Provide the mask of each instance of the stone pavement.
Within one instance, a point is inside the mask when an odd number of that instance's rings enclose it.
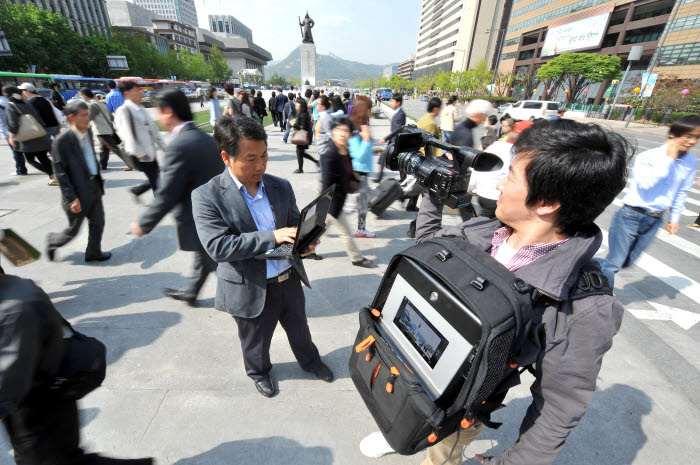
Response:
[[[75,240],[57,252],[57,262],[42,260],[18,269],[3,261],[8,273],[34,279],[48,293],[61,313],[80,331],[99,338],[107,345],[109,367],[104,385],[80,402],[83,444],[88,449],[125,457],[154,456],[161,465],[273,464],[418,465],[425,455],[406,457],[394,455],[375,460],[364,458],[358,448],[360,439],[377,428],[349,378],[347,362],[357,329],[357,309],[370,302],[391,256],[413,243],[404,235],[412,215],[395,205],[380,220],[370,215],[367,228],[377,232],[377,239],[357,239],[362,252],[379,263],[376,269],[353,268],[336,233],[326,234],[318,251],[325,259],[305,262],[313,288],[305,290],[310,329],[323,358],[338,377],[330,386],[299,369],[282,330],[277,330],[272,346],[273,375],[281,392],[272,400],[260,396],[244,372],[235,324],[229,315],[213,310],[216,280],[211,276],[201,294],[198,309],[162,297],[161,287],[179,287],[190,268],[191,255],[177,249],[174,223],[170,215],[147,237],[139,239],[130,234],[129,225],[145,208],[133,202],[126,189],[144,180],[140,173],[121,171],[122,163],[114,161],[106,175],[106,228],[102,247],[114,254],[109,262],[86,265],[82,258],[87,236],[86,226]],[[632,345],[629,337],[621,333],[604,362],[593,404],[577,430],[571,436],[556,464],[650,465],[660,463],[692,463],[697,457],[696,438],[699,410]],[[0,228],[11,227],[41,250],[47,233],[65,227],[67,221],[59,205],[59,189],[46,186],[46,176],[12,177],[12,157],[7,147],[0,147]],[[500,430],[488,430],[465,451],[466,459],[477,453],[500,454],[516,440],[519,422],[529,404],[528,387],[533,379],[526,374],[523,385],[510,391],[506,408],[496,413],[496,420],[506,422]],[[300,208],[314,197],[320,185],[316,167],[306,161],[306,174],[291,174],[296,167],[294,146],[282,144],[280,130],[268,127],[270,160],[267,172],[292,180]],[[2,436],[0,440],[0,465],[12,465],[11,448]],[[389,120],[372,120],[373,135],[377,139],[389,133]],[[446,224],[457,224],[457,217],[446,216]]]

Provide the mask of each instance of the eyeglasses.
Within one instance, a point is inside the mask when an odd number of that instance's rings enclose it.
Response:
[[[700,139],[700,135],[690,134],[686,134],[684,135],[679,137],[680,139],[685,140],[692,141],[696,141],[696,142]]]

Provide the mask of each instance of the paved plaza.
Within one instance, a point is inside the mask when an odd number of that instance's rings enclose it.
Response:
[[[275,334],[271,351],[272,375],[281,392],[271,400],[261,396],[245,373],[235,323],[229,315],[213,309],[216,280],[212,275],[204,286],[196,309],[162,296],[161,287],[180,287],[191,267],[191,254],[178,250],[174,222],[170,215],[148,236],[136,239],[128,227],[146,208],[132,201],[128,188],[144,181],[142,173],[122,171],[123,163],[113,155],[106,177],[104,250],[114,254],[109,262],[85,264],[82,254],[88,238],[86,225],[76,240],[57,251],[55,263],[43,259],[19,269],[2,260],[7,272],[35,280],[49,295],[60,312],[80,331],[100,339],[108,348],[108,371],[104,385],[80,401],[83,443],[87,449],[121,457],[155,456],[159,465],[289,464],[310,465],[418,465],[425,454],[408,457],[392,455],[372,461],[359,453],[359,440],[377,428],[349,378],[347,363],[358,326],[357,309],[370,303],[391,256],[414,243],[405,235],[413,215],[396,204],[380,219],[369,214],[367,228],[377,233],[377,239],[357,239],[361,252],[378,263],[375,269],[352,267],[338,235],[332,230],[324,236],[318,251],[324,260],[305,262],[312,288],[305,291],[310,330],[323,358],[338,378],[330,385],[299,369],[281,327]],[[643,465],[696,463],[699,451],[696,438],[700,422],[699,365],[700,323],[683,330],[675,321],[643,320],[626,311],[621,329],[603,363],[594,400],[580,426],[569,437],[557,465]],[[618,274],[619,296],[626,308],[651,311],[663,306],[700,314],[700,232],[684,227],[678,236],[657,239],[637,265]],[[30,177],[11,176],[13,165],[9,147],[0,147],[0,228],[12,228],[39,249],[43,249],[47,233],[67,226],[58,188],[46,186],[47,177],[30,169]],[[504,408],[494,418],[505,423],[499,430],[488,430],[465,451],[465,464],[474,465],[473,454],[498,455],[515,442],[520,422],[529,403],[530,374],[525,374],[522,385],[510,391]],[[270,159],[267,172],[291,180],[300,208],[315,197],[321,185],[317,168],[307,161],[304,174],[291,174],[296,168],[295,146],[282,144],[279,128],[268,127]],[[691,191],[683,226],[700,209],[700,191]],[[388,117],[372,121],[372,135],[378,140],[389,132]],[[11,448],[3,435],[0,439],[0,465],[12,465]],[[638,135],[641,149],[661,144],[659,135]],[[598,224],[606,230],[618,205],[612,205],[601,217]],[[458,224],[458,217],[446,214],[445,224]]]

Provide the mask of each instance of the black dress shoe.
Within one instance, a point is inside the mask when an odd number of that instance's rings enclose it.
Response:
[[[171,298],[175,300],[186,302],[189,306],[194,306],[196,299],[189,297],[181,290],[167,288],[162,289],[164,295]]]
[[[95,454],[90,454],[92,457],[93,455],[98,459],[94,462],[103,465],[153,465],[154,463],[153,458],[127,459],[120,459],[105,457]]]
[[[99,256],[91,257],[85,257],[85,261],[87,262],[98,261],[105,261],[110,259],[112,255],[111,252],[103,252],[98,255]]]
[[[272,382],[270,376],[263,378],[254,382],[257,389],[262,395],[269,398],[274,397],[277,393]]]
[[[46,250],[46,254],[49,261],[54,261],[56,249],[47,246]]]
[[[319,368],[312,373],[319,379],[328,383],[334,382],[334,375],[330,369],[326,365],[321,362],[321,364]]]

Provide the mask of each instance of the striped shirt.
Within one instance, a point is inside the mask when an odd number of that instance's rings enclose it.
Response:
[[[556,249],[571,238],[567,238],[557,242],[550,243],[526,245],[520,248],[510,260],[503,265],[511,271],[514,271],[533,262],[539,258]],[[492,241],[491,256],[495,257],[500,246],[509,238],[513,231],[511,227],[505,226],[495,231]]]

